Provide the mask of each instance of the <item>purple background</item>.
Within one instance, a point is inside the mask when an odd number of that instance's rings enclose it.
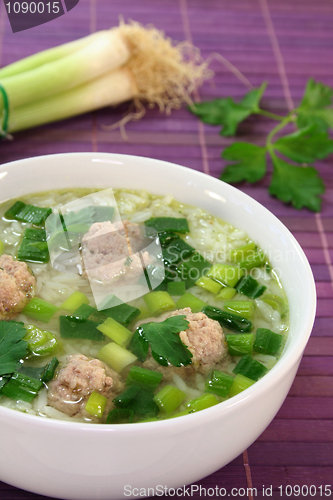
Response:
[[[175,40],[191,40],[205,56],[217,51],[235,65],[256,87],[267,79],[269,85],[264,98],[265,108],[278,113],[286,113],[289,106],[300,101],[306,81],[311,76],[333,87],[333,3],[328,0],[131,0],[81,0],[74,10],[51,23],[17,34],[12,34],[3,3],[0,7],[0,64],[5,65],[30,54],[118,24],[119,15],[147,24],[152,23]],[[262,488],[273,485],[273,499],[287,498],[279,494],[278,485],[333,485],[333,336],[332,327],[333,305],[333,233],[332,158],[316,163],[326,184],[322,213],[314,214],[306,210],[297,211],[269,197],[267,192],[268,178],[253,186],[243,184],[240,188],[263,204],[282,220],[297,238],[309,258],[316,280],[318,296],[318,308],[315,326],[296,379],[282,408],[272,423],[250,448],[230,464],[200,482],[203,487],[246,488],[252,485],[258,489],[257,498],[262,498]],[[119,131],[106,131],[102,126],[114,123],[124,116],[128,107],[124,105],[116,109],[106,109],[80,117],[17,134],[12,142],[1,142],[0,159],[2,163],[31,156],[72,151],[96,151],[139,155],[172,161],[218,177],[222,169],[221,150],[233,141],[218,135],[218,129],[202,125],[184,109],[163,117],[157,109],[149,110],[140,122],[127,124],[128,141],[123,140]],[[211,64],[216,74],[213,82],[207,82],[199,91],[200,100],[230,95],[238,99],[246,92],[245,86],[218,61]],[[238,138],[262,144],[272,123],[265,118],[247,120],[239,129]],[[0,483],[0,499],[5,500],[43,499],[38,496]],[[330,498],[318,492],[316,498]],[[250,494],[231,498],[252,498]],[[305,498],[292,495],[288,498]]]

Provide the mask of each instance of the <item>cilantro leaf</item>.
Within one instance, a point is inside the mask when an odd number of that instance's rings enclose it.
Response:
[[[245,181],[252,183],[261,179],[266,174],[266,148],[244,142],[236,142],[224,150],[222,154],[222,158],[227,160],[236,162],[237,163],[227,165],[221,174],[220,179],[229,183],[235,183]]]
[[[331,140],[326,132],[321,132],[316,126],[312,125],[299,130],[293,133],[280,138],[273,144],[274,149],[276,149],[284,155],[299,163],[311,163],[318,159],[323,159],[331,153],[333,152],[333,140]]]
[[[180,332],[188,329],[189,324],[184,315],[179,315],[168,318],[161,322],[154,322],[143,324],[140,327],[142,336],[150,343],[151,349],[154,354],[154,358],[161,364],[165,364],[165,360],[168,360],[173,366],[185,366],[191,363],[192,354],[182,342],[178,334]],[[159,358],[162,358],[160,363]]]
[[[22,340],[26,333],[26,329],[24,328],[23,323],[12,321],[0,321],[0,376],[9,374],[14,372],[19,360],[27,355],[27,341]]]
[[[275,154],[271,154],[274,168],[271,183],[269,187],[270,194],[287,203],[291,202],[294,207],[298,209],[306,207],[315,212],[320,211],[321,205],[321,200],[319,195],[325,191],[323,180],[320,178],[316,169],[312,167],[303,167],[293,165],[279,158]]]
[[[222,125],[221,135],[226,136],[231,136],[236,133],[238,125],[253,113],[258,112],[260,100],[266,88],[266,83],[263,83],[259,88],[255,88],[246,94],[243,98],[240,103],[236,103],[231,97],[212,100],[213,101],[205,101],[201,103],[197,103],[189,108],[190,111],[197,116],[204,122],[213,125]]]
[[[333,88],[316,81],[312,78],[308,80],[303,98],[300,105],[297,110],[298,115],[297,118],[297,124],[298,128],[303,128],[311,125],[315,125],[322,131],[326,131],[329,127],[333,128],[333,109],[327,107],[332,104]]]

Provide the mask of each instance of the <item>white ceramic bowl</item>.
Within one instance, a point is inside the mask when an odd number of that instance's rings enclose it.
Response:
[[[29,491],[58,498],[85,500],[130,498],[138,493],[134,488],[179,487],[197,481],[222,467],[239,455],[258,437],[272,420],[282,404],[291,386],[313,325],[316,304],[315,285],[309,264],[297,241],[280,221],[261,205],[233,187],[206,175],[177,165],[146,158],[95,153],[77,153],[32,158],[0,166],[0,201],[36,192],[67,187],[122,187],[147,190],[159,194],[171,193],[177,199],[185,203],[198,206],[242,229],[270,255],[272,264],[280,269],[282,281],[289,300],[290,312],[290,334],[282,356],[270,372],[247,390],[227,401],[198,413],[169,420],[146,423],[115,425],[98,425],[59,421],[32,416],[0,407],[0,480]]]

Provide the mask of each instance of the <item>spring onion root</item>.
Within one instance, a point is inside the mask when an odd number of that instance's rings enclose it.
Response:
[[[167,113],[174,108],[178,108],[184,103],[191,103],[191,93],[206,79],[213,75],[196,50],[184,42],[176,46],[164,34],[153,27],[146,28],[133,21],[129,24],[121,23],[119,27],[96,33],[82,39],[47,50],[12,64],[0,70],[0,83],[5,90],[9,101],[9,116],[8,133],[63,119],[104,107],[116,105],[123,102],[133,100],[142,107],[142,103],[151,106],[157,105],[161,111]],[[0,117],[4,111],[4,103],[0,103]]]

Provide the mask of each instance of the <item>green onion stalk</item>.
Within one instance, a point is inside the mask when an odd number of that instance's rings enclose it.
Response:
[[[8,122],[4,131],[10,133],[60,120],[108,106],[114,106],[126,101],[135,100],[140,117],[144,112],[143,102],[152,105],[158,105],[162,112],[168,112],[173,108],[179,108],[184,102],[191,103],[191,94],[211,73],[196,50],[185,43],[181,43],[176,46],[158,30],[153,27],[146,28],[134,22],[130,24],[121,23],[118,27],[98,32],[84,38],[38,53],[0,69],[0,84],[2,88],[0,100],[0,117],[8,113]],[[6,109],[6,96],[10,109]]]

